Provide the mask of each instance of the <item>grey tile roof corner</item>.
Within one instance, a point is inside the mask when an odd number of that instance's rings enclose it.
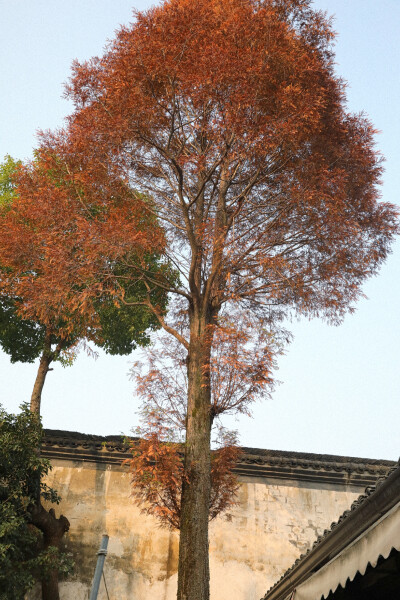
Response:
[[[383,490],[382,486],[385,486],[384,497],[378,506],[376,502],[375,515],[375,520],[381,516],[384,512],[400,501],[400,458],[397,463],[393,463],[384,476],[379,477],[375,484],[367,486],[365,490],[339,518],[338,521],[333,522],[315,541],[311,548],[301,555],[294,563],[268,591],[261,600],[280,600],[286,598],[290,591],[305,580],[309,575],[335,556],[343,549],[343,545],[337,544],[336,549],[334,544],[329,545],[329,552],[326,556],[320,551],[319,564],[310,566],[306,572],[298,574],[298,580],[296,580],[296,572],[312,555],[317,553],[328,540],[333,540],[338,527],[349,530],[347,544],[352,541],[372,524],[374,514],[370,515],[370,520],[365,520],[361,529],[352,529],[351,522],[367,502],[373,505],[378,496]],[[283,585],[287,581],[287,586]]]

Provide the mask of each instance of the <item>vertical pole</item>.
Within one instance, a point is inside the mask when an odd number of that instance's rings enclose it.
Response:
[[[109,537],[108,535],[103,535],[101,543],[100,548],[97,554],[98,557],[94,575],[93,580],[91,592],[89,600],[97,600],[97,597],[104,565],[106,554],[107,556],[107,549]]]

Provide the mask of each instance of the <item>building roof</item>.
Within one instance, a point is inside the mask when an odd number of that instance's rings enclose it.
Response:
[[[353,503],[350,508],[343,513],[337,521],[332,523],[329,529],[325,530],[316,540],[311,548],[297,559],[293,565],[284,573],[280,579],[266,594],[262,600],[285,600],[291,592],[339,554],[400,502],[400,460],[388,469],[385,476],[379,477],[375,484],[367,486],[364,492]]]
[[[302,481],[312,483],[363,487],[374,484],[378,478],[386,473],[388,469],[394,465],[394,461],[368,459],[355,457],[346,457],[322,454],[279,451],[243,447],[243,452],[236,465],[235,472],[242,477],[265,477],[272,479]],[[50,459],[71,460],[111,464],[117,467],[129,456],[129,447],[123,436],[100,436],[75,432],[46,429],[42,449],[42,454]]]

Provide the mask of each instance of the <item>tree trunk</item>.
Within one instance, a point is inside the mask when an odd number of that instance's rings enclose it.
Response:
[[[46,579],[42,579],[42,600],[60,600],[59,591],[58,576],[58,572],[55,568],[55,570],[50,571]]]
[[[46,344],[45,342],[45,346],[41,357],[37,374],[32,393],[31,398],[30,407],[30,411],[40,416],[41,397],[42,391],[52,358],[51,353],[51,347],[50,343]]]
[[[59,549],[61,540],[65,532],[69,530],[70,523],[67,518],[61,515],[57,520],[54,509],[47,510],[41,505],[40,488],[40,481],[38,481],[37,490],[38,488],[36,503],[31,510],[31,514],[32,524],[38,528],[43,534],[43,549],[46,550],[51,546]],[[54,357],[51,347],[51,337],[47,332],[44,342],[43,352],[39,362],[39,366],[31,397],[30,410],[36,415],[40,416],[41,398],[42,392],[46,377],[51,363]],[[51,569],[42,581],[42,600],[59,600],[58,577],[58,569]],[[40,455],[40,447],[36,450]],[[56,348],[56,352],[60,349]]]
[[[67,518],[61,515],[57,520],[54,509],[46,510],[40,502],[31,509],[32,524],[36,526],[43,534],[43,549],[47,550],[51,545],[58,549],[64,533],[68,531],[70,524]],[[42,600],[59,600],[58,577],[58,573],[57,569],[51,569],[42,580]]]
[[[181,508],[178,584],[177,600],[209,600],[209,558],[208,523],[211,485],[210,478],[210,437],[212,418],[210,409],[211,401],[209,369],[210,361],[210,342],[207,338],[207,326],[204,318],[192,315],[190,347],[188,358],[188,404],[185,455],[185,471],[187,478],[183,485]]]

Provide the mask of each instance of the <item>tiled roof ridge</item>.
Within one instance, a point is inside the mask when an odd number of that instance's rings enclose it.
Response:
[[[392,465],[383,476],[378,478],[375,484],[367,486],[363,493],[354,500],[349,509],[346,510],[342,513],[337,521],[332,522],[329,528],[325,529],[323,533],[317,537],[312,546],[304,553],[299,556],[290,568],[286,570],[279,580],[268,590],[262,600],[263,600],[281,583],[283,579],[287,578],[304,559],[321,544],[323,540],[327,538],[336,527],[348,518],[353,513],[369,498],[377,491],[393,472],[400,468],[400,457],[399,460]]]
[[[350,462],[366,464],[387,464],[388,467],[392,467],[395,461],[380,459],[375,459],[359,457],[316,453],[292,451],[275,450],[255,448],[242,447],[243,452],[247,454],[254,454],[261,455],[265,454],[271,457],[278,457],[295,456],[300,460],[317,460],[325,462],[337,462],[339,458],[341,462]]]
[[[339,471],[368,472],[376,474],[386,473],[387,469],[394,465],[394,461],[354,457],[287,451],[242,447],[242,454],[238,462],[241,464],[256,465],[269,464],[279,466],[288,464],[306,469],[323,469],[327,471]],[[80,447],[87,449],[102,449],[113,454],[114,452],[129,453],[129,445],[125,443],[123,434],[104,436],[69,431],[44,429],[44,447],[58,446],[75,448]],[[128,436],[130,440],[138,438]]]
[[[95,434],[88,434],[80,432],[64,430],[57,430],[44,428],[44,438],[62,438],[66,440],[77,440],[82,441],[82,440],[102,443],[106,441],[107,442],[123,442],[124,438],[128,437],[132,440],[132,436],[126,436],[123,434],[117,434],[104,436]]]
[[[242,447],[242,462],[261,462],[264,460],[269,463],[278,465],[285,464],[289,462],[293,465],[304,468],[322,469],[329,471],[342,470],[358,472],[363,472],[365,471],[383,473],[394,464],[393,461],[385,460],[324,454],[296,452],[294,451],[281,451]]]

